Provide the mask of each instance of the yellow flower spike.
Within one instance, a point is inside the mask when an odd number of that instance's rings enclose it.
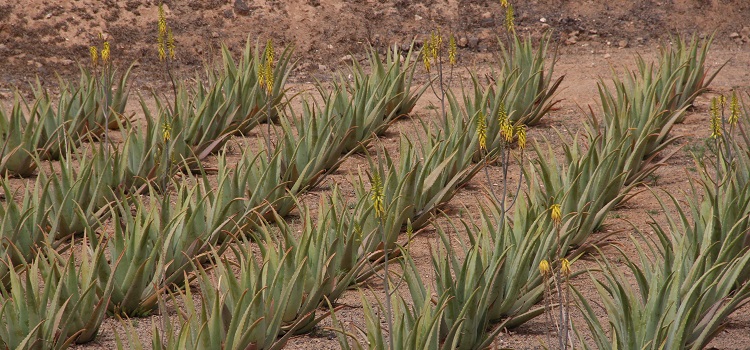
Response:
[[[508,4],[506,7],[506,12],[505,25],[508,32],[508,33],[515,34],[514,15],[514,10],[512,5]]]
[[[264,54],[267,62],[273,62],[275,53],[274,52],[273,44],[271,39],[268,39]]]
[[[733,91],[730,104],[730,116],[728,120],[729,124],[731,125],[735,125],[738,123],[740,114],[740,107],[738,99],[735,91]]]
[[[432,59],[437,60],[440,54],[440,53],[442,46],[442,38],[439,30],[431,32],[431,42],[430,46]]]
[[[720,110],[721,98],[714,97],[712,100],[710,114],[711,132],[712,130],[711,138],[717,138],[722,135],[721,124]]]
[[[550,208],[551,214],[551,218],[553,222],[555,225],[559,225],[561,223],[562,217],[562,213],[560,204],[555,203],[557,204],[553,204]]]
[[[110,55],[110,45],[108,41],[105,41],[103,45],[103,47],[101,51],[101,56],[103,64],[105,64],[109,63]]]
[[[544,259],[540,262],[539,266],[539,270],[542,276],[546,279],[550,277],[551,275],[551,270],[549,262],[545,259]]]
[[[429,74],[431,66],[430,61],[431,53],[432,49],[430,48],[430,44],[429,42],[425,44],[425,46],[422,51],[423,62],[426,70]]]
[[[158,9],[158,36],[164,38],[167,34],[167,26],[165,12],[163,8],[163,4],[159,2]]]
[[[274,58],[273,42],[269,39],[265,48],[264,52],[264,56],[265,60],[262,65],[259,69],[259,81],[262,87],[266,89],[267,92],[271,92],[273,90],[274,80],[273,64]]]
[[[477,123],[477,132],[480,150],[486,150],[487,130],[486,119],[483,113],[479,112]]]
[[[507,118],[506,118],[500,121],[500,129],[501,135],[505,141],[505,142],[509,143],[513,141],[514,134],[514,130],[513,126]]]
[[[525,148],[527,142],[526,127],[525,125],[521,124],[516,127],[516,132],[518,139],[518,144],[521,149]]]
[[[173,33],[171,28],[168,28],[167,41],[167,47],[169,54],[169,58],[173,60],[175,59],[175,45],[174,40]]]
[[[372,192],[371,197],[373,203],[373,207],[375,211],[376,217],[381,218],[385,217],[384,198],[384,191],[382,182],[379,175],[377,174],[372,177],[371,192]]]
[[[563,258],[561,262],[560,272],[565,278],[570,277],[571,273],[571,265],[568,259],[564,258]]]
[[[159,59],[160,61],[164,61],[166,58],[166,50],[165,46],[164,37],[160,35],[160,36],[157,37],[157,44]]]
[[[162,131],[163,141],[166,142],[170,141],[171,139],[171,130],[172,130],[171,126],[172,125],[167,122],[164,122],[162,126]]]
[[[457,47],[455,37],[452,33],[449,38],[449,45],[448,52],[449,62],[452,67],[456,64],[457,60],[456,61]]]
[[[92,66],[96,66],[98,63],[98,51],[96,47],[97,46],[91,46],[89,49]]]
[[[509,4],[508,1],[509,0],[501,0],[500,3],[501,1],[501,6],[505,8],[507,8]]]

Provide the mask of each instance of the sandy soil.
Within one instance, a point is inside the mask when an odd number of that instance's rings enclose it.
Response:
[[[578,131],[585,117],[581,109],[597,101],[596,82],[609,77],[613,68],[617,71],[633,66],[637,54],[651,60],[671,35],[717,35],[707,66],[715,68],[729,61],[712,86],[712,92],[699,98],[684,123],[676,126],[672,134],[684,137],[671,147],[683,147],[656,173],[650,186],[657,192],[681,193],[696,174],[689,171],[693,160],[688,150],[709,136],[708,111],[710,96],[735,89],[750,91],[750,28],[741,27],[750,16],[750,3],[740,0],[694,0],[632,1],[538,0],[517,4],[518,32],[537,38],[546,30],[553,30],[559,53],[555,75],[565,75],[558,108],[543,119],[542,124],[529,130],[529,139],[559,143],[555,131]],[[382,49],[392,44],[408,46],[413,39],[418,43],[436,27],[459,37],[459,65],[480,72],[488,71],[496,61],[497,40],[503,15],[498,1],[311,0],[267,1],[241,0],[164,1],[177,43],[178,76],[188,78],[200,73],[217,58],[221,42],[237,54],[247,41],[273,39],[279,47],[293,44],[299,62],[290,84],[292,93],[310,89],[313,79],[328,80],[347,63],[346,55],[363,61],[367,44]],[[59,3],[45,0],[31,0],[20,2],[0,1],[0,100],[8,101],[17,87],[28,94],[28,84],[38,76],[44,84],[54,89],[57,74],[72,78],[78,71],[77,64],[88,61],[88,46],[99,44],[99,34],[113,43],[113,56],[118,66],[139,62],[133,73],[134,91],[145,93],[167,87],[155,50],[156,1],[75,0]],[[663,214],[653,194],[645,191],[614,212],[605,222],[605,230],[624,230],[614,238],[627,252],[634,253],[627,234],[635,231],[628,221],[648,234],[648,212],[663,220]],[[750,306],[730,316],[728,327],[710,344],[715,349],[750,349]],[[539,348],[544,340],[544,323],[540,317],[518,328],[501,334],[496,345],[520,349]],[[314,333],[292,339],[288,349],[339,349],[326,320]],[[431,274],[429,249],[437,237],[433,229],[427,229],[414,243],[411,253],[426,277]],[[346,325],[363,325],[359,293],[350,291],[340,301],[348,306],[337,315]],[[96,341],[79,348],[92,349],[112,349],[115,332],[123,332],[121,323],[109,317],[105,322]],[[478,178],[452,200],[451,208],[472,207],[484,185]],[[367,161],[362,156],[353,156],[325,183],[340,182],[347,191],[347,178]],[[412,122],[406,120],[398,122],[379,142],[391,150],[397,150],[399,134],[412,134]],[[420,101],[412,116],[426,120],[434,118],[437,98],[428,92]],[[133,322],[145,343],[150,344],[151,323],[159,323],[161,315]],[[587,276],[573,281],[586,297],[598,298]],[[303,196],[306,203],[316,203],[326,186]],[[594,266],[593,259],[584,259],[576,269]],[[135,95],[129,109],[139,114]],[[582,328],[586,328],[580,315],[573,320]],[[492,178],[499,178],[499,169],[491,168]],[[614,256],[614,250],[604,250],[608,256]],[[456,73],[466,79],[465,70]],[[378,290],[371,293],[383,297]]]

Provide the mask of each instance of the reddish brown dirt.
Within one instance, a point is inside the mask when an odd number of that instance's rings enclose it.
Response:
[[[308,89],[313,78],[327,80],[344,64],[342,57],[349,54],[362,61],[367,44],[380,48],[393,44],[407,46],[415,37],[417,44],[436,27],[466,39],[466,45],[459,48],[460,65],[483,73],[494,65],[503,14],[498,1],[470,1],[436,0],[415,1],[293,0],[285,1],[221,0],[164,1],[177,43],[178,76],[193,77],[218,58],[219,45],[224,42],[235,54],[243,48],[245,41],[273,39],[278,47],[293,44],[299,63],[291,81],[293,92]],[[519,3],[516,10],[519,34],[539,37],[546,28],[554,31],[553,40],[560,47],[556,74],[565,75],[559,108],[548,116],[540,126],[530,129],[529,139],[560,144],[555,131],[578,131],[585,117],[579,108],[596,103],[596,84],[599,78],[608,79],[612,68],[632,67],[636,54],[652,60],[658,52],[658,44],[677,34],[706,36],[715,33],[716,40],[707,65],[714,68],[729,62],[712,86],[716,93],[750,89],[750,28],[741,28],[750,14],[750,3],[740,0],[587,1],[583,0],[538,0]],[[83,0],[58,3],[45,0],[0,3],[0,98],[7,102],[16,87],[26,90],[37,75],[48,86],[56,85],[55,72],[70,78],[78,72],[76,63],[87,64],[89,45],[100,45],[99,34],[112,42],[115,63],[122,68],[135,61],[139,64],[133,73],[136,90],[157,90],[167,86],[155,49],[157,1],[107,1]],[[651,187],[679,195],[695,175],[690,169],[693,161],[687,150],[698,148],[709,134],[707,112],[710,94],[699,98],[684,123],[676,126],[673,133],[684,137],[674,147],[685,147],[657,172]],[[625,230],[616,239],[628,253],[634,252],[626,235],[635,231],[626,220],[648,233],[647,212],[662,218],[655,196],[645,191],[619,209],[605,223],[605,230]],[[730,317],[729,325],[710,345],[719,349],[750,349],[750,308],[746,307]],[[500,336],[496,345],[520,349],[539,348],[544,340],[544,322],[540,318]],[[314,334],[293,338],[287,349],[338,349],[327,320]],[[437,237],[431,229],[415,241],[412,252],[425,277],[430,275],[429,248]],[[353,306],[340,311],[338,318],[348,325],[363,325],[359,293],[350,291],[340,302]],[[115,330],[122,332],[122,325],[113,319],[107,319],[96,342],[80,347],[88,349],[113,349]],[[474,206],[484,184],[477,179],[451,202],[451,207]],[[397,151],[399,133],[411,134],[413,123],[401,120],[381,142],[390,150]],[[355,155],[329,180],[345,183],[366,159]],[[434,96],[427,92],[413,115],[427,120],[436,114],[430,105],[439,103]],[[151,323],[160,323],[160,316],[133,322],[144,343],[150,344]],[[587,276],[574,282],[592,300],[598,298]],[[321,191],[304,195],[306,202],[315,203]],[[580,262],[577,269],[595,266],[592,259]],[[580,316],[573,318],[579,328],[586,328]],[[138,114],[135,95],[129,108]],[[497,169],[491,169],[492,178],[500,178]],[[614,250],[605,250],[609,257],[614,257]]]

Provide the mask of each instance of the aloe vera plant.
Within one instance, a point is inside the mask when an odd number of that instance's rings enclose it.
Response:
[[[307,333],[322,319],[316,316],[316,310],[328,302],[334,303],[352,284],[366,276],[372,275],[377,264],[370,261],[370,255],[362,251],[362,242],[372,239],[375,232],[362,232],[359,223],[366,219],[351,214],[336,189],[332,197],[321,199],[318,212],[317,222],[313,223],[311,211],[306,207],[301,207],[303,227],[299,236],[278,215],[274,222],[279,231],[267,225],[261,226],[255,234],[258,238],[261,256],[269,271],[288,276],[300,268],[300,275],[295,285],[289,286],[292,290],[288,303],[281,307],[284,314],[282,332]]]
[[[207,176],[202,176],[202,182],[210,206],[218,208],[224,207],[226,218],[233,218],[233,225],[246,234],[251,231],[264,220],[271,220],[274,216],[274,212],[283,217],[289,214],[296,205],[293,195],[299,192],[298,188],[283,181],[284,173],[280,151],[274,152],[269,162],[266,151],[262,148],[257,153],[245,147],[235,168],[231,169],[228,165],[230,161],[225,152],[219,153],[218,158],[217,186],[213,186]],[[226,236],[219,240],[224,241]]]
[[[513,124],[536,125],[559,101],[554,100],[555,93],[563,80],[564,75],[553,81],[552,77],[556,60],[556,53],[552,55],[551,59],[546,58],[551,36],[548,32],[540,41],[538,49],[534,50],[530,37],[522,40],[517,36],[513,36],[511,47],[507,48],[501,43],[500,61],[500,70],[492,74],[487,88],[481,87],[476,77],[472,78],[474,86],[474,97],[467,100],[466,108],[484,111],[487,116],[496,116],[504,108]],[[544,68],[547,63],[549,68]]]
[[[525,168],[526,179],[539,179],[539,182],[531,182],[530,195],[533,204],[541,208],[549,208],[559,203],[565,222],[566,234],[571,236],[568,243],[577,246],[583,244],[590,235],[600,226],[608,212],[627,197],[627,193],[634,185],[625,186],[627,175],[624,168],[626,160],[627,149],[623,147],[607,152],[601,152],[595,143],[604,143],[601,137],[587,140],[595,144],[587,149],[583,148],[578,138],[574,138],[572,145],[563,143],[565,158],[562,164],[557,161],[551,148],[543,152],[537,143],[533,146],[539,157],[534,166]],[[551,223],[548,228],[552,232]]]
[[[106,284],[111,275],[113,279],[113,292],[108,308],[111,313],[131,317],[140,317],[148,315],[157,308],[159,295],[169,288],[182,288],[187,282],[184,275],[193,272],[194,262],[205,260],[205,254],[212,245],[221,253],[226,246],[216,244],[223,230],[229,229],[231,218],[225,218],[223,208],[211,207],[206,195],[196,187],[178,183],[177,192],[174,196],[165,195],[160,198],[152,197],[147,204],[139,197],[124,196],[111,211],[116,224],[114,233],[101,238],[91,237],[96,246],[105,246],[112,259],[104,262],[98,271],[99,283]]]
[[[361,86],[365,83],[375,88],[377,95],[385,98],[385,108],[384,113],[386,124],[392,118],[398,118],[409,114],[413,109],[417,101],[426,90],[428,86],[427,84],[417,87],[412,92],[413,77],[417,65],[413,61],[413,44],[403,58],[400,54],[399,48],[395,45],[387,50],[384,62],[380,57],[376,49],[369,48],[368,62],[370,73],[366,74],[364,68],[355,60],[352,69],[356,77],[363,78],[362,82],[355,82],[355,86]]]
[[[158,212],[156,210],[156,201],[152,200],[148,209],[143,202],[136,200],[130,200],[126,198],[122,201],[117,203],[117,207],[113,209],[112,216],[115,223],[113,235],[98,239],[94,236],[91,240],[98,246],[105,247],[112,259],[109,264],[101,264],[98,271],[98,282],[100,286],[106,284],[111,279],[113,284],[111,298],[108,305],[109,312],[116,315],[125,315],[133,317],[141,317],[149,314],[156,308],[159,294],[165,287],[163,282],[166,278],[163,271],[160,267],[164,243],[160,236]],[[131,213],[130,204],[135,205],[135,212]]]
[[[362,303],[364,308],[365,330],[350,331],[344,328],[333,313],[332,318],[341,348],[346,350],[355,349],[371,349],[375,350],[398,349],[421,349],[438,350],[457,349],[462,343],[461,326],[462,320],[451,326],[446,335],[441,331],[446,328],[443,319],[449,297],[444,294],[433,297],[432,291],[422,284],[414,263],[408,254],[404,254],[405,258],[403,264],[404,278],[409,287],[412,303],[410,304],[398,293],[392,294],[393,313],[394,317],[392,328],[385,333],[382,327],[380,317],[371,303],[362,295]],[[363,345],[358,333],[365,333],[366,338]]]
[[[671,38],[671,45],[662,47],[660,51],[659,64],[659,71],[654,76],[661,96],[667,97],[672,99],[667,106],[668,111],[677,111],[691,106],[695,98],[707,91],[709,86],[713,80],[722,69],[726,63],[720,66],[712,72],[707,71],[706,62],[709,50],[713,41],[713,34],[701,42],[695,35],[689,40],[682,37]],[[644,73],[652,73],[644,71],[645,65],[639,64],[639,70]],[[677,123],[684,121],[685,116],[683,115],[677,119]]]
[[[544,309],[535,304],[541,300],[546,283],[539,274],[537,266],[557,245],[555,239],[545,234],[544,223],[547,217],[544,212],[535,217],[526,216],[532,208],[527,207],[526,199],[519,202],[513,222],[501,220],[502,208],[493,199],[490,206],[481,206],[480,225],[463,222],[461,224],[469,235],[468,244],[460,241],[458,248],[444,230],[438,229],[443,245],[440,250],[433,250],[432,261],[436,279],[436,291],[438,295],[447,295],[447,299],[444,313],[442,334],[446,335],[455,324],[460,329],[458,333],[462,335],[459,349],[486,348],[503,329],[516,327],[543,313]],[[490,327],[495,331],[487,332]]]
[[[184,302],[185,310],[181,317],[181,329],[178,333],[174,332],[174,327],[167,327],[166,333],[157,333],[154,337],[154,349],[198,349],[213,348],[236,349],[281,349],[299,326],[287,323],[287,333],[282,332],[285,326],[286,309],[277,307],[287,305],[292,301],[295,290],[301,280],[302,265],[289,270],[283,267],[289,255],[284,253],[277,265],[265,258],[260,265],[247,247],[243,244],[232,247],[233,262],[215,252],[211,255],[216,264],[210,275],[203,266],[197,266],[201,305],[196,305],[190,288],[180,293],[180,300]]]
[[[117,128],[119,125],[118,121],[123,119],[130,93],[128,83],[129,76],[133,66],[133,64],[118,77],[118,70],[107,67],[98,71],[92,71],[80,66],[80,77],[78,85],[70,86],[61,79],[61,86],[72,92],[77,91],[71,95],[77,97],[69,102],[76,104],[72,109],[76,110],[80,109],[87,118],[82,129],[91,132],[95,135],[99,135],[109,128]]]
[[[336,170],[345,159],[344,151],[347,145],[346,141],[356,128],[350,127],[329,108],[322,109],[314,103],[310,105],[306,100],[303,104],[303,113],[301,118],[297,117],[290,108],[290,115],[284,115],[280,118],[282,130],[282,144],[279,146],[284,169],[284,179],[290,187],[302,190],[316,186],[324,179],[325,175]]]
[[[84,343],[94,339],[105,315],[107,302],[111,290],[107,287],[99,288],[96,283],[97,259],[90,260],[84,255],[80,265],[76,266],[75,253],[66,260],[50,249],[47,255],[40,255],[27,266],[26,273],[22,275],[13,270],[10,271],[10,289],[0,285],[0,298],[2,302],[0,309],[0,317],[4,326],[0,328],[0,342],[4,347],[18,349],[65,349],[75,342]],[[102,251],[98,250],[93,255],[101,255]]]
[[[221,71],[207,70],[209,85],[218,85],[217,98],[222,99],[226,109],[235,112],[230,121],[230,127],[238,133],[246,135],[259,123],[269,119],[263,109],[271,102],[271,120],[275,120],[277,116],[277,108],[283,104],[286,93],[286,83],[292,70],[294,69],[295,63],[291,58],[293,51],[292,46],[284,49],[273,68],[273,84],[270,94],[263,89],[259,79],[259,71],[264,65],[266,57],[258,52],[262,49],[257,43],[253,49],[249,37],[240,59],[235,61],[227,47],[222,45],[222,58],[223,66]]]
[[[377,86],[368,85],[365,81],[366,77],[360,77],[353,83],[348,82],[344,77],[340,77],[338,81],[332,81],[332,91],[328,92],[322,85],[317,84],[317,88],[322,98],[326,103],[327,114],[336,115],[342,120],[340,127],[355,130],[345,140],[345,146],[344,151],[358,150],[367,145],[371,140],[373,135],[382,135],[391,124],[385,121],[390,117],[385,115],[386,97],[377,95]]]
[[[633,160],[643,164],[632,164],[632,170],[636,171],[640,168],[647,166],[654,156],[678,138],[670,137],[669,133],[674,125],[683,115],[686,107],[676,110],[669,109],[675,97],[663,94],[659,87],[664,81],[657,82],[652,77],[653,66],[648,66],[639,58],[639,66],[643,66],[639,72],[629,72],[624,81],[616,77],[613,78],[614,90],[609,89],[602,81],[598,84],[600,100],[602,104],[603,128],[608,139],[621,140],[629,137],[634,156]],[[676,85],[676,76],[669,77],[670,87]],[[597,123],[592,123],[594,127],[600,127]],[[592,113],[591,120],[595,118]]]
[[[737,245],[737,239],[724,242],[695,241],[693,236],[659,229],[657,233],[659,239],[658,244],[649,244],[644,248],[640,243],[634,242],[638,248],[640,265],[622,253],[628,271],[636,277],[636,286],[631,285],[621,271],[606,260],[599,264],[605,273],[603,278],[591,277],[602,299],[607,313],[607,326],[600,320],[586,298],[576,291],[578,299],[596,349],[634,348],[645,349],[679,348],[684,349],[702,349],[720,332],[728,316],[746,302],[750,295],[750,284],[743,282],[737,287],[738,277],[749,267],[750,255],[746,250],[740,255],[719,263],[712,263],[707,258],[723,251],[727,245]],[[589,349],[592,345],[579,336],[584,348]]]
[[[42,171],[37,180],[43,184],[42,196],[47,197],[46,203],[48,207],[43,210],[49,210],[49,219],[50,233],[54,238],[59,239],[82,233],[89,226],[96,228],[99,224],[99,218],[105,214],[106,210],[102,210],[100,198],[105,194],[105,184],[102,178],[94,178],[93,173],[93,159],[84,155],[78,157],[78,166],[74,165],[73,157],[68,157],[60,162],[60,172],[48,175]]]
[[[44,210],[46,197],[40,196],[39,182],[34,186],[28,184],[22,192],[22,199],[20,204],[13,199],[14,192],[9,188],[7,176],[2,182],[2,189],[8,199],[6,203],[0,202],[0,239],[3,243],[0,247],[0,256],[4,257],[5,261],[0,267],[0,281],[7,286],[9,269],[31,262],[46,241],[47,212]]]
[[[10,113],[8,114],[0,107],[0,176],[4,176],[8,174],[21,177],[27,177],[32,175],[36,171],[39,160],[37,154],[37,148],[41,140],[43,128],[33,119],[27,119],[28,117],[24,111],[24,107],[17,96]],[[37,107],[36,103],[31,109],[29,116]],[[29,106],[25,106],[25,110],[29,110]]]
[[[366,226],[367,230],[381,227],[389,245],[394,244],[403,227],[410,221],[414,229],[418,230],[428,224],[437,210],[454,196],[457,190],[477,174],[484,164],[473,164],[471,157],[475,151],[463,146],[469,136],[464,129],[458,128],[434,132],[425,124],[421,125],[427,136],[425,140],[419,139],[412,142],[402,135],[399,162],[395,163],[388,152],[383,150],[377,163],[370,158],[370,170],[368,176],[371,184],[379,182],[383,192],[383,222],[374,219]],[[366,189],[362,174],[355,188],[359,198],[371,196],[372,188]]]

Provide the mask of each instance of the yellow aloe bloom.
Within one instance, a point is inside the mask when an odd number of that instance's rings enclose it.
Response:
[[[555,225],[559,225],[561,222],[562,218],[561,205],[556,203],[552,205],[550,209],[551,211],[551,218],[553,222]]]
[[[457,46],[456,42],[455,37],[452,33],[449,38],[449,47],[448,52],[449,62],[451,66],[455,65],[457,61],[456,58],[457,50]]]
[[[426,43],[425,46],[422,51],[423,62],[426,70],[429,74],[431,66],[430,60],[431,54],[431,48],[429,47],[430,43]]]
[[[549,262],[545,259],[544,259],[540,262],[539,266],[539,270],[541,274],[545,279],[550,277],[551,275],[551,270]]]
[[[486,118],[482,112],[479,112],[477,123],[477,132],[480,150],[486,150],[487,132]]]
[[[525,125],[521,124],[516,127],[516,132],[518,139],[518,144],[521,149],[525,148],[527,142],[526,127]]]
[[[515,34],[514,13],[513,5],[509,4],[506,7],[506,12],[505,25],[508,32],[508,33]]]
[[[501,1],[501,6],[505,8],[507,8],[509,4],[508,1],[509,0],[501,0],[500,3]]]
[[[728,121],[730,125],[735,125],[738,123],[740,114],[740,107],[736,92],[733,91],[730,104],[730,116],[728,120]]]
[[[102,62],[106,65],[109,61],[110,57],[110,45],[108,41],[105,41],[102,48],[101,53]]]
[[[384,191],[382,182],[379,175],[377,174],[373,176],[372,181],[371,197],[376,216],[376,217],[381,218],[385,217],[384,198]]]
[[[169,53],[169,57],[173,60],[175,59],[175,46],[173,34],[171,28],[168,29],[167,42],[167,48]]]
[[[158,35],[161,37],[165,37],[167,33],[167,27],[166,18],[162,3],[161,2],[158,6]]]
[[[159,58],[160,61],[164,61],[166,58],[166,50],[163,35],[162,37],[161,35],[157,37],[157,43]]]
[[[571,265],[568,259],[564,258],[563,258],[561,262],[561,266],[560,271],[563,276],[568,277],[571,275]]]
[[[712,100],[710,113],[711,119],[710,117],[711,129],[712,132],[711,137],[714,138],[719,138],[722,134],[721,126],[720,107],[721,99],[714,97]]]
[[[89,50],[92,64],[92,66],[96,66],[98,63],[98,51],[96,47],[97,46],[91,46]]]
[[[167,122],[165,122],[162,126],[162,131],[163,141],[166,142],[170,141],[171,139],[171,125]]]
[[[264,53],[265,59],[264,65],[260,67],[259,76],[259,80],[262,86],[265,82],[265,89],[269,92],[273,91],[274,80],[273,67],[274,55],[275,55],[272,41],[269,39],[267,42]]]
[[[430,45],[429,44],[431,58],[436,61],[440,55],[440,52],[442,48],[442,37],[439,30],[431,32]]]
[[[500,122],[500,129],[501,135],[505,141],[505,142],[509,143],[512,142],[514,135],[514,130],[513,126],[507,118]]]

